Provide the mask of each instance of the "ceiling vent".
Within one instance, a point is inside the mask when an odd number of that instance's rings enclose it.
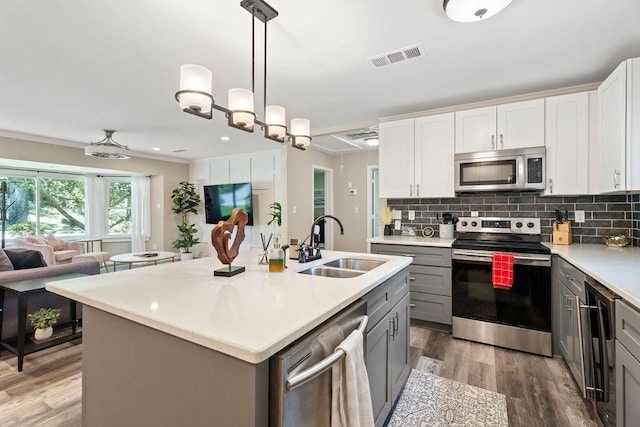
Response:
[[[169,151],[173,153],[179,153],[187,151],[185,149],[177,148],[179,149],[173,149]]]
[[[370,60],[374,67],[380,67],[400,62],[407,60],[421,57],[425,55],[422,44],[417,44],[396,50],[373,56],[367,59]]]

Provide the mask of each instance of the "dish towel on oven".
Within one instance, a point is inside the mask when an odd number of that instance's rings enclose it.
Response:
[[[513,282],[513,274],[514,256],[509,254],[494,253],[492,257],[492,277],[493,287],[496,289],[502,289],[507,290],[511,289]]]
[[[332,404],[331,427],[374,427],[373,413],[368,378],[363,355],[363,334],[356,329],[343,341],[337,347],[346,352],[345,357],[332,367]]]

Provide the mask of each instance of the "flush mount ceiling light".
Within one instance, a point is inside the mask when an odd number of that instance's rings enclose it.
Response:
[[[459,22],[474,22],[486,19],[498,13],[510,4],[514,0],[444,0],[443,7],[446,14],[450,19]]]
[[[309,120],[300,118],[292,119],[290,130],[287,129],[285,111],[284,107],[276,105],[267,105],[266,83],[267,69],[267,25],[268,21],[278,16],[278,12],[263,0],[243,0],[240,5],[252,15],[252,89],[234,88],[229,90],[228,109],[216,103],[212,95],[212,72],[203,66],[192,64],[182,65],[180,69],[180,90],[174,95],[184,112],[208,119],[212,118],[214,109],[224,113],[228,121],[229,126],[248,132],[253,132],[255,123],[260,125],[266,138],[283,143],[287,137],[293,147],[303,150],[310,145],[311,140]],[[264,108],[263,121],[256,117],[254,106],[255,86],[255,18],[264,23],[264,85],[263,104]]]
[[[378,137],[371,137],[373,138],[369,138],[365,139],[366,144],[369,146],[376,146],[379,144],[379,140]]]
[[[91,142],[89,146],[85,147],[85,155],[95,157],[110,159],[130,159],[129,150],[127,146],[118,143],[112,140],[112,136],[115,130],[104,129],[105,134],[105,138],[97,142]]]

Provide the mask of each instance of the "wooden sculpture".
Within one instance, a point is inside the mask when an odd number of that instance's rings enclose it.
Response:
[[[219,221],[217,225],[211,230],[211,242],[217,253],[218,259],[229,267],[213,271],[215,276],[221,276],[230,277],[245,271],[245,267],[231,266],[232,261],[239,255],[239,248],[245,237],[244,229],[248,222],[248,214],[240,208],[234,208],[228,220],[226,221]],[[238,226],[236,236],[231,247],[229,247],[229,241],[231,238],[233,230],[236,225]]]

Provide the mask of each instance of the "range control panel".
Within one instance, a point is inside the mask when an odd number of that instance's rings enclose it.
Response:
[[[538,235],[541,233],[541,225],[540,218],[505,218],[483,217],[460,217],[456,227],[457,232],[472,232],[495,233],[523,234]]]

